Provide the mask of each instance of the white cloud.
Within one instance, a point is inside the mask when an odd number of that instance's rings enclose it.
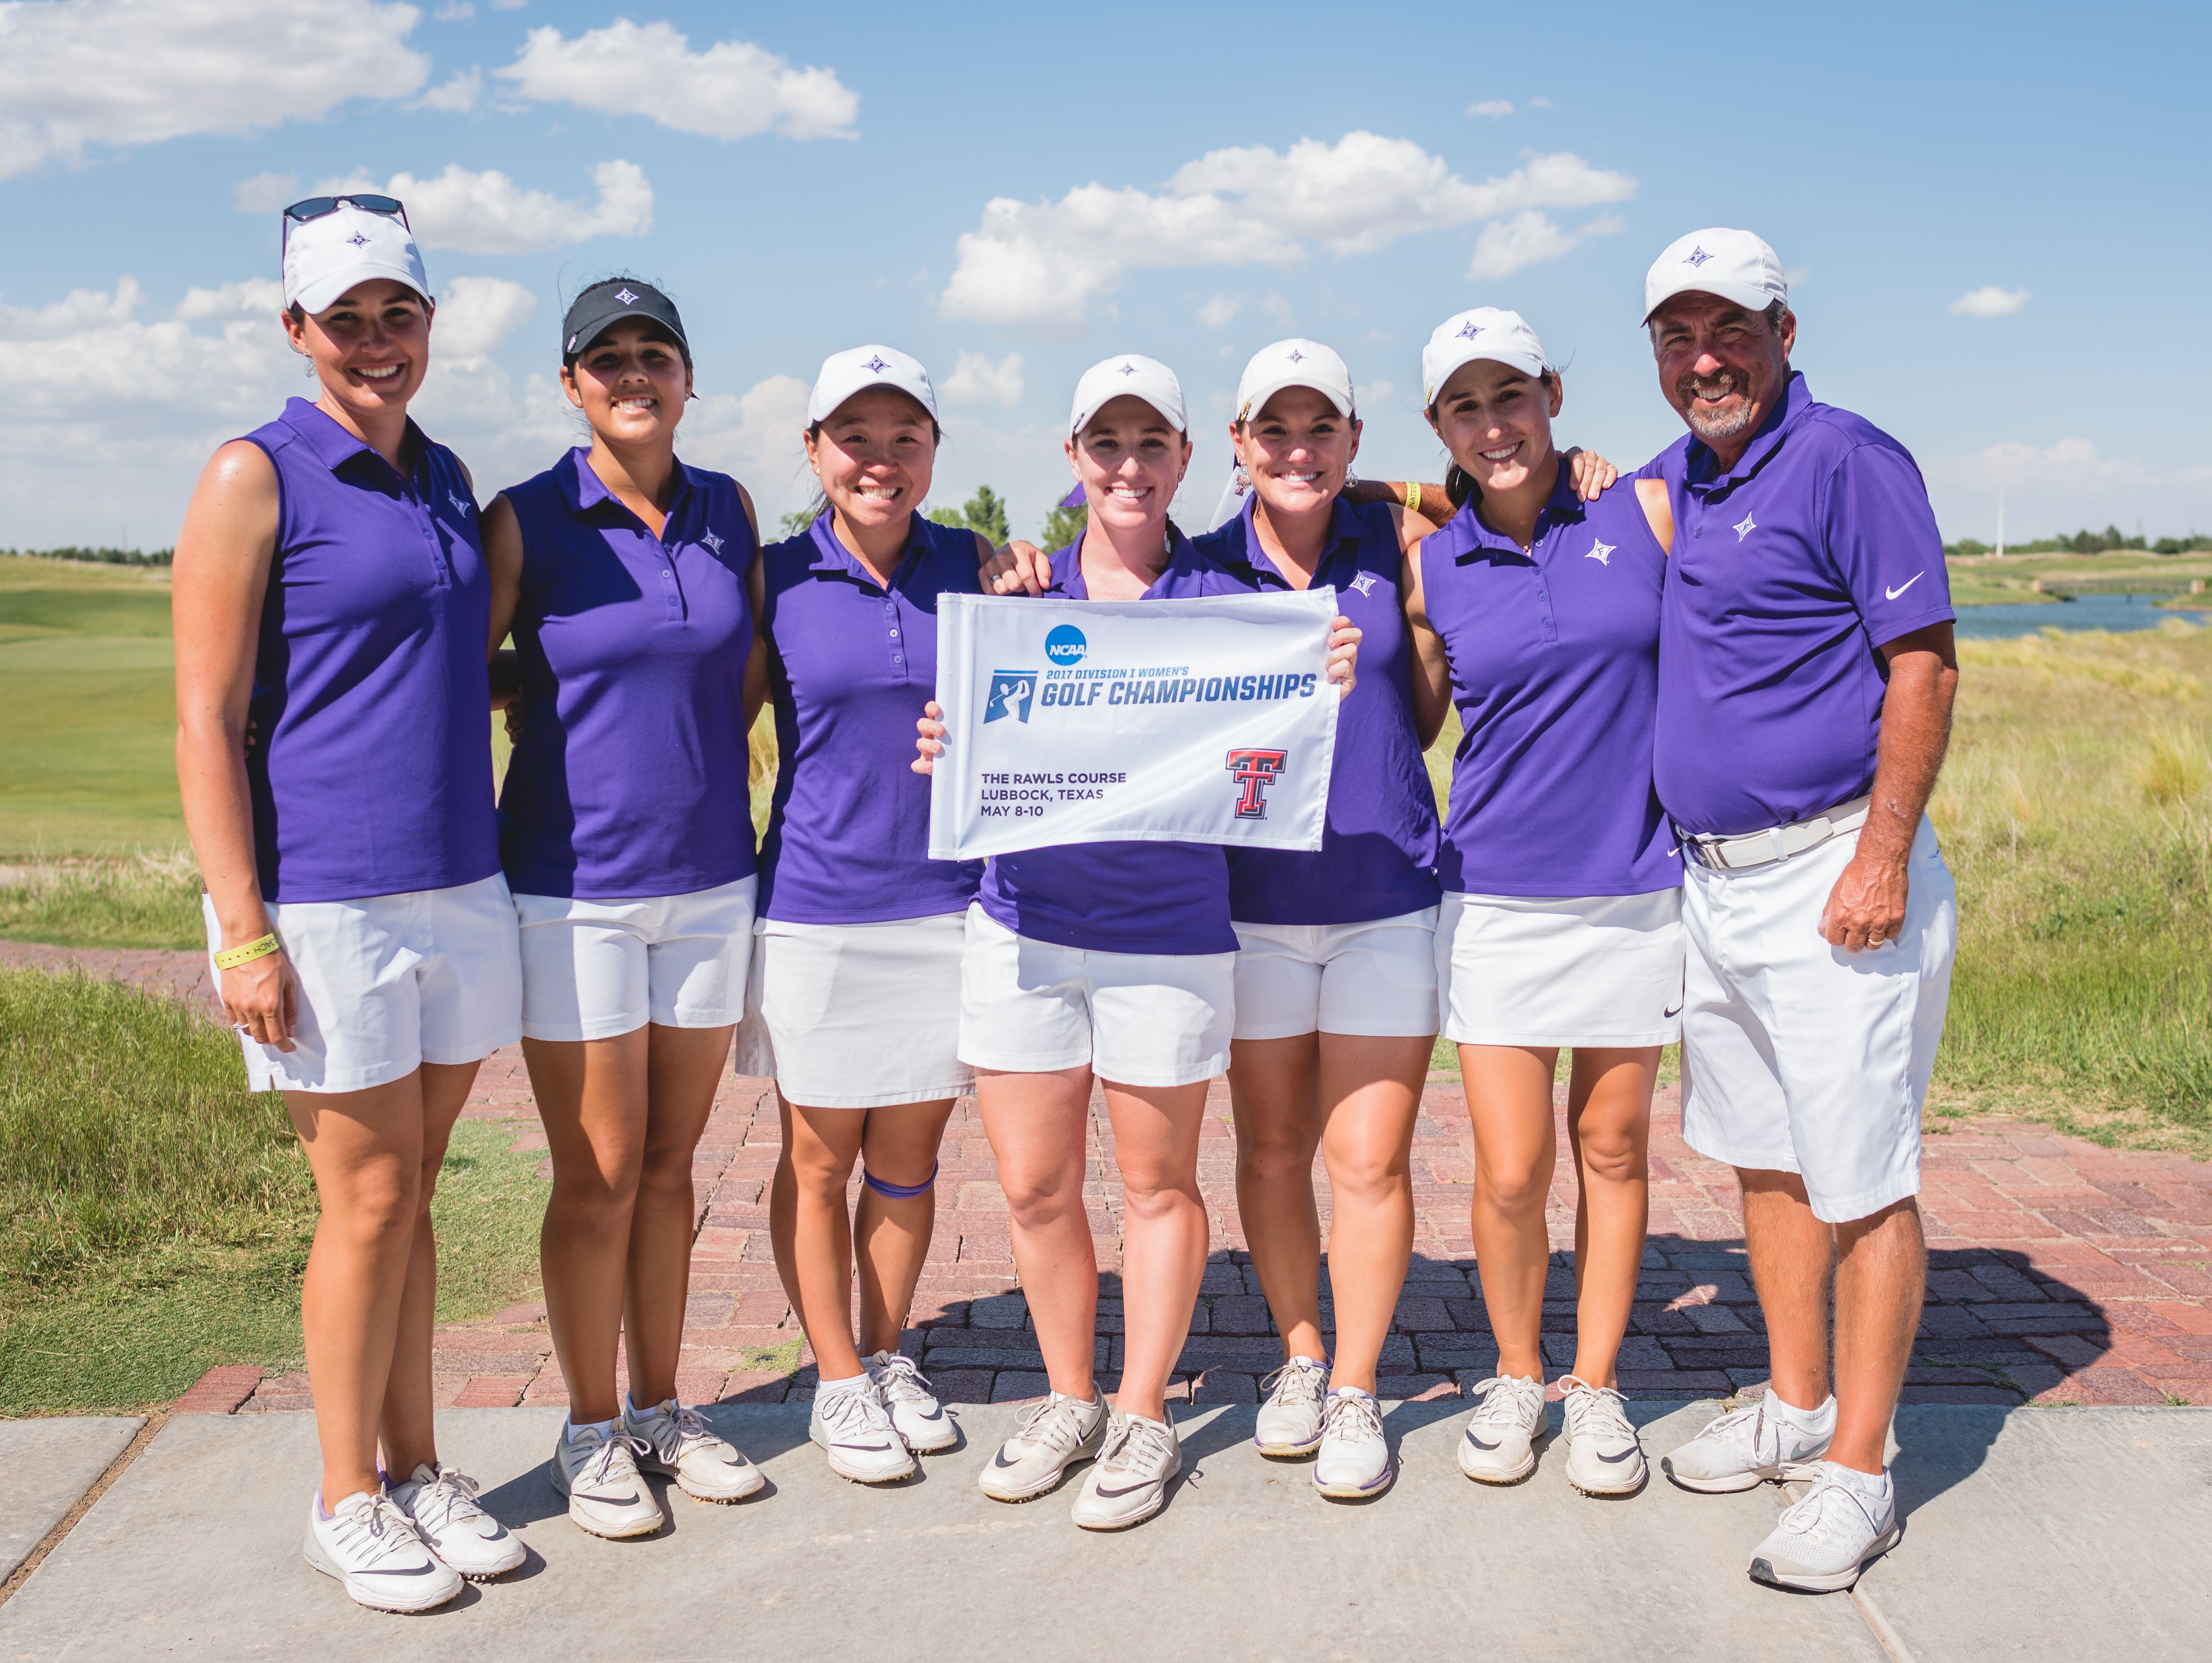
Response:
[[[2031,297],[2031,291],[2025,288],[2011,291],[1992,285],[1970,291],[1950,304],[1949,310],[1952,314],[1983,319],[1990,319],[2014,314],[2022,310]]]
[[[233,187],[234,204],[239,211],[255,214],[276,213],[299,197],[299,179],[297,174],[267,172],[236,182]]]
[[[1379,379],[1370,384],[1354,385],[1354,402],[1356,410],[1364,412],[1389,400],[1395,392],[1394,384],[1386,379]]]
[[[1559,258],[1591,236],[1620,233],[1625,225],[1618,216],[1601,215],[1570,232],[1562,228],[1536,209],[1526,209],[1510,219],[1491,221],[1482,228],[1467,275],[1471,281],[1499,279],[1533,264]]]
[[[735,475],[754,495],[767,538],[774,540],[775,521],[781,513],[805,501],[813,483],[805,469],[802,440],[811,384],[785,373],[764,378],[742,395],[717,394],[702,397],[690,408],[679,431],[679,448],[687,459]]]
[[[450,163],[441,174],[421,179],[402,172],[379,184],[365,172],[321,185],[323,191],[372,191],[390,194],[404,201],[412,230],[422,246],[488,255],[537,252],[604,235],[632,236],[648,233],[653,224],[653,192],[641,167],[617,159],[597,164],[592,174],[599,193],[596,203],[565,200],[542,191],[525,190],[496,169],[474,172]]]
[[[1466,113],[1472,116],[1501,119],[1511,114],[1514,109],[1513,103],[1504,100],[1486,100],[1478,101],[1467,106]]]
[[[538,297],[522,284],[497,276],[463,276],[452,278],[443,286],[434,322],[434,345],[440,356],[479,357],[497,350],[508,335],[536,313]]]
[[[245,316],[268,319],[283,308],[283,283],[273,278],[252,278],[222,284],[215,288],[190,287],[172,313],[175,319],[189,322]]]
[[[1068,332],[1083,325],[1092,305],[1114,291],[1128,270],[1188,265],[1296,264],[1316,245],[1340,256],[1375,252],[1410,234],[1455,227],[1534,207],[1574,208],[1624,200],[1637,189],[1632,177],[1589,165],[1569,152],[1535,156],[1504,177],[1470,184],[1413,142],[1355,130],[1334,144],[1304,139],[1282,154],[1261,145],[1216,150],[1180,168],[1161,191],[1090,184],[1072,189],[1057,203],[994,198],[986,204],[980,227],[958,239],[958,264],[939,303],[944,315],[1009,326]]]
[[[67,4],[21,0],[0,7],[0,179],[26,172],[51,159],[78,162],[89,147],[146,144],[196,133],[245,133],[294,120],[313,120],[354,97],[402,98],[415,93],[428,76],[430,60],[404,44],[421,15],[414,6],[370,0],[74,0]]]
[[[1549,110],[1553,107],[1552,100],[1542,97],[1531,97],[1525,101],[1529,108]]]
[[[1226,326],[1240,309],[1241,299],[1218,291],[1199,308],[1197,316],[1208,328],[1219,329]]]
[[[728,141],[769,130],[796,139],[853,137],[860,99],[827,68],[792,68],[786,59],[747,41],[727,39],[694,53],[686,37],[665,21],[641,26],[621,17],[611,25],[568,39],[553,26],[532,29],[513,64],[495,72],[525,99],[570,103],[606,114],[648,116],[665,127]]]
[[[441,22],[468,21],[475,16],[475,8],[470,0],[450,0],[449,3],[442,5],[433,14],[434,20]]]
[[[17,308],[0,302],[0,341],[44,341],[62,339],[104,328],[127,325],[144,295],[137,281],[126,276],[119,279],[113,292],[73,289],[62,300],[38,308]]]
[[[1785,287],[1792,294],[1812,276],[1812,268],[1805,265],[1785,267],[1783,273]]]
[[[1260,301],[1260,308],[1272,318],[1280,327],[1287,329],[1292,326],[1294,320],[1294,309],[1287,298],[1279,293],[1271,292]]]
[[[415,106],[464,113],[473,109],[482,96],[483,87],[480,66],[472,66],[465,71],[457,72],[438,86],[425,93],[415,103]]]
[[[959,352],[954,370],[943,382],[941,390],[947,403],[955,405],[996,404],[1009,409],[1019,404],[1025,391],[1024,363],[1019,353],[1010,353],[995,362],[984,354],[964,350]]]
[[[2043,448],[2014,440],[1992,445],[1976,454],[1931,458],[1929,472],[1946,483],[1992,489],[2031,485],[2062,491],[2086,491],[2117,485],[2140,485],[2156,482],[2158,476],[2137,460],[2100,457],[2094,441],[2085,438],[2063,438]],[[2187,479],[2187,471],[2174,477]]]

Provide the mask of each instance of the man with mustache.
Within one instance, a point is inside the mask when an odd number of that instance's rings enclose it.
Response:
[[[1776,254],[1750,232],[1711,228],[1680,239],[1650,268],[1645,315],[1662,390],[1691,430],[1645,470],[1668,483],[1675,528],[1663,598],[1654,776],[1687,859],[1683,915],[1689,944],[1683,1011],[1683,1136],[1695,1150],[1738,1168],[1752,1266],[1771,1344],[1771,1380],[1765,1399],[1722,1417],[1661,1464],[1679,1486],[1731,1491],[1790,1476],[1813,1484],[1753,1554],[1750,1575],[1771,1586],[1819,1591],[1847,1588],[1900,1534],[1885,1445],[1923,1297],[1925,1253],[1917,1204],[1921,1109],[1944,1017],[1956,932],[1955,892],[1924,811],[1945,751],[1958,671],[1942,543],[1917,466],[1901,444],[1856,416],[1816,402],[1790,361],[1798,331]],[[1826,1326],[1832,1277],[1835,1333],[1832,1397]]]

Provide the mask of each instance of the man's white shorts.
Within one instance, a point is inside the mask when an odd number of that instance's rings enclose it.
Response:
[[[1443,898],[1436,938],[1441,1034],[1457,1044],[1546,1047],[1639,1047],[1672,1043],[1680,1035],[1684,956],[1679,888],[1630,895],[1540,898],[1447,893]]]
[[[1211,1080],[1227,1068],[1234,1011],[1236,954],[1152,955],[1090,950],[1020,938],[971,904],[966,920],[966,948],[961,978],[960,1057],[975,1067],[1002,1071],[1045,1072],[1088,1065],[1100,1078],[1120,1084],[1157,1089]]]
[[[748,1016],[737,1038],[737,1072],[774,1076],[786,1101],[803,1107],[863,1108],[954,1098],[972,1089],[973,1074],[957,1057],[964,927],[963,913],[952,913],[885,922],[821,926],[763,919],[755,927]]]
[[[650,1023],[665,1027],[708,1029],[738,1023],[744,1013],[757,878],[750,876],[714,889],[668,897],[609,901],[516,895],[523,973],[522,1032],[535,1041],[572,1041],[606,1039],[635,1031]]]
[[[520,1038],[521,984],[515,913],[504,875],[495,874],[470,884],[356,900],[270,903],[266,909],[299,984],[297,1018],[289,1053],[240,1035],[252,1089],[335,1093],[369,1089],[404,1078],[422,1065],[472,1063]],[[203,896],[211,965],[222,936],[211,900]]]
[[[1330,926],[1234,925],[1241,947],[1235,958],[1235,1039],[1272,1040],[1320,1032],[1362,1036],[1431,1036],[1437,1030],[1436,907],[1372,921]]]
[[[1690,866],[1683,913],[1690,946],[1683,1040],[1684,1139],[1700,1153],[1740,1168],[1801,1174],[1816,1217],[1832,1223],[1863,1218],[1918,1191],[1921,1110],[1944,1021],[1956,938],[1956,892],[1931,827],[1923,816],[1909,857],[1909,893],[1903,934],[1879,948],[1856,953],[1832,946],[1817,932],[1822,910],[1858,839],[1851,833],[1784,860],[1734,872]]]

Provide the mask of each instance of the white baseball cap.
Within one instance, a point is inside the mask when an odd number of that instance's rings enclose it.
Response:
[[[1496,307],[1480,307],[1458,313],[1438,325],[1422,351],[1424,409],[1432,408],[1446,382],[1462,366],[1479,359],[1503,363],[1531,378],[1539,379],[1552,367],[1535,333],[1518,313]]]
[[[1236,396],[1234,421],[1242,424],[1259,412],[1274,394],[1289,387],[1304,386],[1322,393],[1344,418],[1354,416],[1354,401],[1351,374],[1342,358],[1333,349],[1310,340],[1294,337],[1264,347],[1250,359],[1240,379]]]
[[[1158,411],[1179,433],[1188,434],[1186,404],[1178,379],[1163,362],[1140,355],[1121,355],[1099,361],[1085,372],[1076,385],[1070,420],[1069,435],[1079,435],[1101,408],[1115,397],[1128,396],[1138,398]]]
[[[1664,250],[1646,274],[1644,323],[1665,300],[1686,290],[1710,293],[1753,310],[1764,311],[1775,301],[1787,301],[1787,286],[1776,253],[1765,241],[1748,230],[1711,227],[1680,238]]]
[[[299,305],[306,313],[319,314],[361,282],[384,278],[403,283],[427,300],[430,294],[425,268],[412,234],[401,219],[343,203],[333,211],[311,220],[287,223],[282,262],[285,306]]]
[[[855,394],[874,385],[890,385],[915,398],[935,422],[939,416],[937,399],[929,376],[919,360],[893,348],[872,343],[836,353],[824,360],[809,398],[806,414],[810,423],[823,422]]]

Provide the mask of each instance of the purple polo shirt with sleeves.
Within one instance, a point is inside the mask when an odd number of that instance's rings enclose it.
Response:
[[[1057,846],[994,857],[988,863],[978,899],[986,914],[1011,932],[1028,938],[1087,950],[1182,956],[1235,952],[1239,945],[1231,925],[1226,852],[1217,845],[1132,841]],[[1248,588],[1213,567],[1182,533],[1172,530],[1169,564],[1140,598],[1191,598],[1244,592]],[[1051,596],[1089,599],[1080,563],[1081,537],[1051,555]]]
[[[1422,588],[1427,617],[1443,641],[1463,732],[1455,758],[1439,867],[1443,889],[1455,892],[1536,897],[1640,895],[1680,886],[1682,865],[1653,786],[1652,751],[1665,555],[1653,537],[1631,483],[1620,483],[1588,504],[1580,501],[1564,464],[1527,550],[1481,525],[1473,499],[1420,547]]]
[[[935,691],[938,596],[980,592],[976,534],[915,516],[907,548],[887,589],[836,539],[826,511],[805,532],[771,545],[763,554],[765,596],[761,629],[768,645],[780,762],[769,823],[762,844],[762,917],[809,925],[881,922],[964,911],[977,889],[981,862],[933,862],[927,856],[930,779],[915,772],[916,724]]]
[[[459,460],[409,422],[402,454],[413,459],[404,475],[313,404],[294,398],[277,419],[246,436],[270,458],[280,487],[279,525],[259,624],[249,713],[258,737],[246,756],[261,893],[270,902],[342,901],[465,885],[500,870],[493,801],[486,645],[491,599],[475,501]]]
[[[754,873],[743,682],[754,634],[746,580],[758,548],[735,480],[677,462],[672,500],[659,537],[606,489],[580,448],[506,495],[520,525],[525,556],[514,634],[520,661],[526,719],[501,794],[501,855],[515,893],[607,900],[683,895],[736,882]]]
[[[1338,925],[1401,916],[1437,905],[1437,818],[1413,717],[1412,695],[1413,653],[1400,586],[1404,556],[1387,506],[1353,507],[1339,497],[1334,505],[1324,549],[1310,585],[1334,587],[1340,610],[1361,629],[1357,687],[1340,706],[1322,846],[1319,852],[1230,849],[1231,916],[1239,922],[1285,926]],[[1249,494],[1243,512],[1224,526],[1196,540],[1198,552],[1239,582],[1255,590],[1285,590],[1291,586],[1261,544],[1252,518],[1257,498]]]
[[[1663,610],[1656,768],[1660,798],[1681,829],[1702,835],[1741,835],[1808,818],[1868,792],[1874,780],[1887,669],[1875,648],[1922,628],[1954,619],[1939,533],[1917,464],[1902,445],[1857,416],[1814,401],[1801,374],[1792,373],[1784,396],[1733,469],[1722,473],[1710,448],[1686,434],[1652,464],[1670,491],[1675,531]]]

